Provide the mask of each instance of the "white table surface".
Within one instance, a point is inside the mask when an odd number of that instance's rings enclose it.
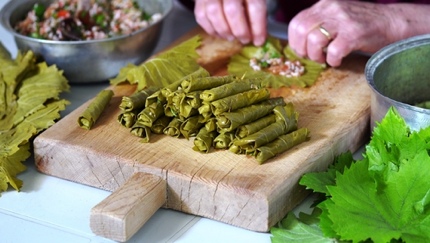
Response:
[[[41,242],[45,243],[56,242],[68,243],[95,242],[113,242],[96,235],[91,230],[89,224],[90,212],[93,207],[107,197],[111,193],[102,190],[39,173],[35,167],[33,157],[24,163],[29,168],[17,177],[25,182],[20,192],[9,190],[0,195],[0,243],[23,243],[27,242],[36,243]],[[167,209],[159,209],[155,214],[128,242],[224,242],[262,242],[270,242],[270,233],[260,233],[247,230],[212,220]],[[166,20],[160,41],[155,52],[161,49],[197,25],[192,13],[175,2],[173,12]],[[98,84],[84,85],[72,84],[70,93],[64,95],[71,103],[63,113],[63,117],[89,99],[93,97],[102,89],[107,88],[108,82]],[[15,57],[17,49],[11,35],[0,26],[0,41],[11,53]],[[273,35],[285,38],[286,26],[270,23],[269,31]],[[0,0],[1,9],[9,0]]]

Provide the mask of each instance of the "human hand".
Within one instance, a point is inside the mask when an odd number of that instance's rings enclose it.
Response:
[[[195,0],[195,5],[194,12],[197,22],[208,34],[217,36],[231,41],[237,39],[243,44],[247,44],[251,42],[257,46],[264,44],[267,32],[266,28],[267,18],[267,11],[266,0]]]
[[[289,44],[292,48],[299,55],[321,63],[326,63],[335,67],[340,65],[344,57],[354,51],[359,51],[372,53],[402,37],[394,32],[399,31],[399,26],[395,26],[396,22],[395,18],[399,17],[396,13],[391,5],[354,1],[330,0],[321,0],[308,9],[304,10],[295,16],[289,24],[288,31]]]

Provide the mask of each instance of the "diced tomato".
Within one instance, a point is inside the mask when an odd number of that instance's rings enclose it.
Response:
[[[59,10],[57,14],[57,17],[60,18],[66,18],[70,17],[70,15],[69,11],[62,9],[63,10]]]

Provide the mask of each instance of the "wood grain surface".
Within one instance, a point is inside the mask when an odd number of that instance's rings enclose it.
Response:
[[[284,88],[270,91],[273,97],[282,96],[288,101],[292,101],[299,114],[299,127],[307,127],[310,131],[310,140],[260,165],[253,158],[221,150],[204,154],[192,150],[193,140],[175,138],[164,135],[152,135],[150,143],[142,143],[116,121],[120,111],[118,107],[122,96],[131,94],[136,87],[127,84],[111,87],[115,94],[109,105],[92,129],[88,131],[77,126],[77,118],[88,105],[90,100],[38,136],[34,142],[35,161],[39,171],[46,174],[111,191],[115,191],[137,172],[143,172],[158,176],[166,182],[166,197],[163,207],[209,218],[254,231],[266,232],[292,209],[301,202],[309,192],[297,184],[299,179],[305,172],[325,170],[337,154],[350,150],[354,152],[367,141],[369,134],[370,90],[364,76],[364,68],[367,58],[359,55],[348,57],[340,68],[330,68],[324,71],[315,85],[309,88]],[[202,65],[215,75],[225,75],[228,58],[240,49],[240,45],[206,36],[199,29],[184,36],[181,41],[198,33],[204,36],[203,46],[199,50]]]

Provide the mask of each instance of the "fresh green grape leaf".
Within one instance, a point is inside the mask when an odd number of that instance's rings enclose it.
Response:
[[[413,158],[402,164],[398,171],[391,171],[391,174],[383,190],[377,189],[374,178],[372,178],[368,172],[368,164],[366,160],[360,162],[356,162],[350,169],[345,170],[343,175],[339,174],[335,177],[337,181],[336,186],[330,186],[329,190],[332,197],[328,199],[334,203],[326,205],[329,217],[333,222],[333,228],[343,239],[347,239],[356,242],[363,241],[370,238],[375,242],[388,242],[392,239],[415,239],[423,237],[430,241],[430,235],[429,212],[427,195],[430,188],[430,180],[428,180],[428,171],[430,171],[430,159],[426,151],[422,151]],[[428,212],[425,215],[414,209],[418,202],[427,202],[424,206],[427,210],[419,210]]]
[[[270,229],[272,243],[282,243],[286,242],[299,243],[327,243],[340,242],[335,239],[326,237],[325,237],[322,232],[319,226],[319,221],[318,216],[320,212],[318,209],[315,209],[311,215],[301,213],[298,219],[292,212],[287,214],[286,218],[279,222],[277,226]]]
[[[131,84],[137,84],[137,91],[141,90],[147,87],[164,87],[180,79],[188,74],[193,72],[200,68],[200,66],[197,61],[199,56],[196,50],[201,44],[201,36],[198,35],[184,42],[173,48],[159,54],[139,65],[130,64],[120,70],[118,76],[110,80],[110,84],[117,85],[124,82],[128,82]]]
[[[336,157],[333,164],[329,166],[326,172],[311,172],[304,174],[301,178],[299,182],[300,185],[304,185],[307,189],[311,189],[315,192],[323,193],[327,196],[329,196],[329,191],[327,190],[327,186],[336,184],[335,180],[336,178],[336,172],[344,173],[343,172],[345,168],[349,168],[354,161],[353,157],[351,152],[346,152]]]

